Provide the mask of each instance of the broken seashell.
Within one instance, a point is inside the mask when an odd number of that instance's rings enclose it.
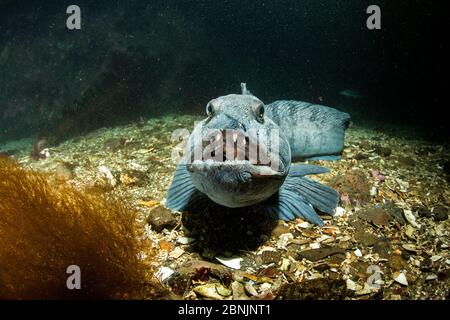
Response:
[[[240,258],[231,258],[219,257],[214,258],[224,265],[230,268],[238,270],[241,268],[240,262],[244,259]]]
[[[232,294],[231,290],[230,290],[226,288],[222,285],[218,283],[211,283],[207,284],[198,286],[193,289],[194,292],[203,296],[204,297],[213,299],[217,299],[221,300],[225,297],[229,296]]]
[[[170,268],[166,267],[162,267],[158,269],[158,270],[155,274],[156,278],[163,282],[175,273],[175,271]]]
[[[408,286],[408,282],[406,276],[403,272],[395,272],[393,275],[393,279],[397,282],[405,286]]]
[[[411,225],[417,228],[419,228],[422,226],[416,222],[416,219],[411,210],[408,210],[404,209],[403,211],[406,219]]]

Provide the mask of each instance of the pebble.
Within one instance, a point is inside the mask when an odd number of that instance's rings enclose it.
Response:
[[[247,293],[252,296],[257,296],[258,294],[258,293],[252,284],[248,283],[244,283],[246,284],[244,286]]]
[[[244,285],[237,281],[233,281],[231,285],[232,290],[233,300],[247,300],[249,299],[247,295],[245,290]]]
[[[225,297],[232,295],[232,291],[226,288],[222,285],[218,283],[211,283],[207,284],[198,286],[193,289],[194,292],[201,295],[201,296],[213,299],[221,300]]]
[[[448,210],[446,207],[440,206],[439,207],[435,207],[432,213],[433,215],[433,219],[436,221],[444,221],[448,219]]]
[[[177,224],[177,220],[174,214],[168,209],[162,206],[155,206],[150,212],[147,218],[147,221],[155,232],[160,232],[164,229],[170,229],[174,228]]]

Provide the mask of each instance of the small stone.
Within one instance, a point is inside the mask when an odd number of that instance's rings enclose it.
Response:
[[[246,282],[244,286],[247,293],[252,296],[258,296],[258,293],[252,284],[248,283],[247,284]]]
[[[403,214],[403,210],[401,208],[394,206],[392,206],[387,208],[387,212],[401,225],[405,225],[406,223],[406,221]]]
[[[290,232],[289,227],[283,221],[279,221],[276,227],[272,230],[271,234],[273,237],[278,238],[280,235],[285,234]]]
[[[318,261],[327,257],[338,253],[342,253],[344,250],[340,248],[336,247],[324,247],[322,248],[314,249],[303,251],[298,254],[299,256],[299,260],[303,259],[304,258],[310,261],[314,262]]]
[[[390,215],[384,210],[380,208],[371,208],[366,210],[359,213],[359,218],[366,221],[373,223],[375,226],[380,227],[389,225],[389,222],[391,219]]]
[[[234,300],[247,300],[249,299],[245,291],[244,285],[239,282],[235,281],[231,284],[233,299]]]
[[[416,164],[415,160],[413,160],[413,159],[409,157],[399,156],[398,158],[398,162],[401,164],[408,166],[410,166],[414,167]]]
[[[433,261],[428,257],[421,262],[420,266],[420,270],[426,272],[430,271],[432,269]]]
[[[204,297],[213,299],[222,300],[224,297],[229,296],[232,294],[231,290],[230,290],[226,288],[222,285],[218,283],[211,283],[209,284],[201,285],[194,288],[193,291],[198,294],[199,294]]]
[[[174,214],[168,209],[162,206],[158,206],[153,208],[147,218],[147,221],[156,232],[161,232],[164,228],[169,230],[174,228],[177,224],[177,220]]]
[[[359,145],[362,149],[369,150],[371,149],[371,144],[369,140],[365,139],[360,141]]]
[[[269,250],[265,251],[260,255],[262,262],[262,264],[278,263],[281,258],[281,253],[278,251],[267,251]]]
[[[361,229],[357,229],[355,233],[355,239],[360,243],[365,246],[371,246],[375,244],[378,239],[379,238],[375,235],[371,233]]]
[[[392,253],[391,243],[390,243],[389,239],[385,238],[381,238],[374,244],[373,248],[373,252],[378,254],[381,258],[386,259],[388,259]]]
[[[392,152],[391,148],[387,147],[384,147],[380,145],[375,145],[374,148],[375,153],[381,156],[386,157],[390,156]]]
[[[405,260],[403,259],[401,255],[400,255],[395,254],[390,256],[388,262],[391,268],[395,271],[399,271],[403,269],[404,269],[407,264]]]
[[[419,217],[431,218],[432,216],[432,214],[430,210],[429,210],[424,206],[415,206],[417,207],[413,207],[412,210],[414,212],[416,212]]]
[[[435,207],[432,213],[433,215],[433,219],[436,221],[444,221],[448,219],[448,210],[446,207],[440,206],[439,207]]]

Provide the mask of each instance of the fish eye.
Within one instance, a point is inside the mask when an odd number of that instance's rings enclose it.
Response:
[[[215,109],[212,103],[211,102],[207,104],[206,109],[206,113],[208,117],[212,117],[214,115]]]
[[[264,113],[265,111],[264,104],[260,104],[256,107],[255,111],[257,119],[260,122],[264,122]]]

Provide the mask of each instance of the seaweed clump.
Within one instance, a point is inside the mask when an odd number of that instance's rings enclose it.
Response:
[[[85,194],[65,184],[51,184],[45,175],[24,169],[11,159],[0,156],[0,237],[2,241],[0,248],[0,299],[120,299],[165,298],[167,294],[152,276],[152,270],[149,263],[152,255],[149,245],[142,237],[142,230],[136,219],[136,212],[125,205],[98,195]],[[81,289],[68,290],[66,283],[71,274],[65,273],[70,265],[78,265],[81,271]],[[142,258],[144,252],[149,258]]]

